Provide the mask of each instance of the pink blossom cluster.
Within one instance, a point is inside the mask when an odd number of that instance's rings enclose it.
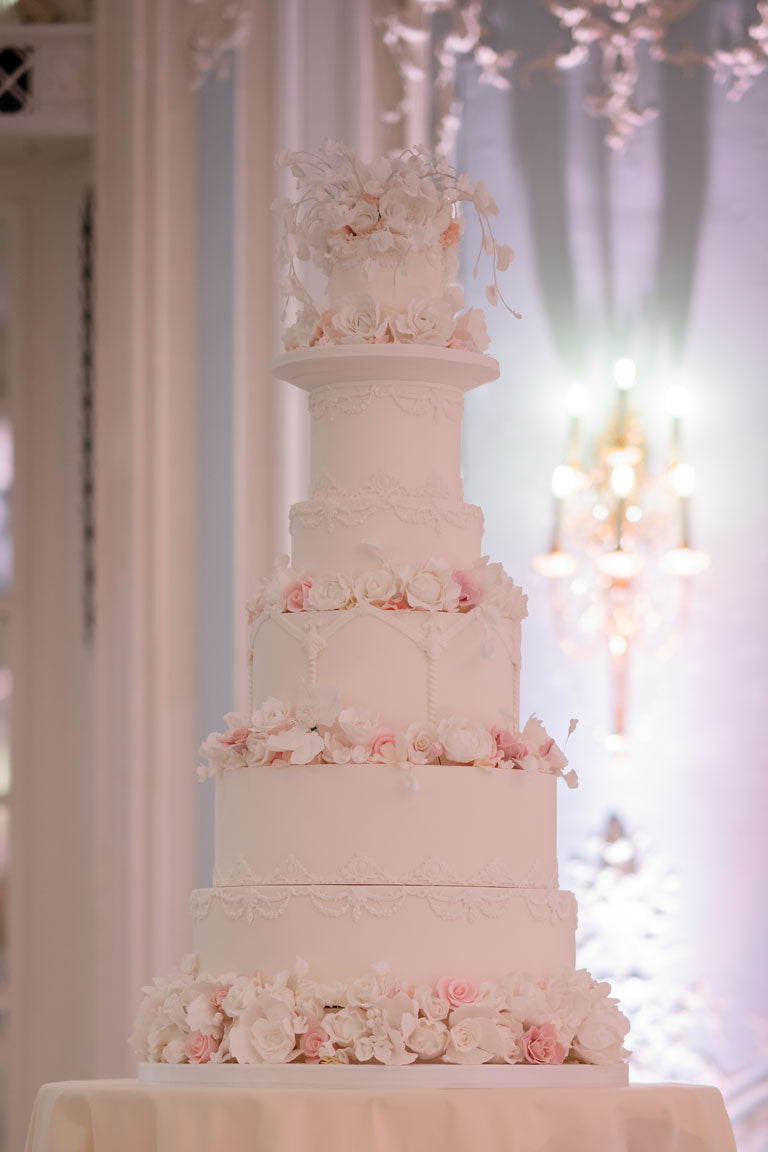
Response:
[[[402,768],[428,764],[453,764],[533,770],[564,776],[569,786],[576,786],[575,772],[563,772],[569,761],[535,716],[531,716],[520,733],[501,725],[491,728],[455,715],[439,721],[418,720],[402,731],[382,722],[376,710],[350,707],[341,708],[335,692],[316,692],[292,705],[271,696],[250,716],[227,714],[227,732],[210,734],[200,748],[200,755],[208,762],[197,770],[200,779],[248,767],[260,767],[270,764],[357,764],[380,763]]]
[[[490,564],[487,557],[466,568],[454,567],[437,556],[416,564],[398,565],[377,554],[377,563],[369,568],[343,573],[307,573],[291,567],[286,556],[279,557],[272,574],[261,582],[247,606],[250,621],[265,611],[279,612],[336,611],[367,605],[383,610],[406,610],[452,612],[467,612],[479,606],[506,618],[521,620],[526,616],[526,597],[498,563]]]
[[[143,990],[145,994],[131,1041],[138,1058],[148,1062],[269,1064],[300,1063],[377,1063],[391,1066],[418,1063],[559,1065],[568,1062],[604,1065],[620,1062],[628,1054],[622,1044],[630,1026],[610,994],[610,985],[594,981],[586,971],[563,970],[542,979],[513,974],[482,982],[446,977],[431,984],[408,984],[395,979],[384,962],[356,979],[326,983],[312,981],[304,961],[266,981],[260,974],[211,976],[200,973],[196,957],[187,957],[180,972]]]

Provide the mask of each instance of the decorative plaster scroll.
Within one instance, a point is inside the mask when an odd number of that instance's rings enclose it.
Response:
[[[379,918],[395,916],[409,901],[420,900],[440,919],[473,921],[479,917],[499,919],[514,901],[523,901],[531,917],[535,921],[553,923],[559,920],[576,920],[576,903],[572,892],[542,889],[408,885],[335,885],[295,884],[203,889],[192,892],[191,911],[193,921],[202,920],[208,915],[214,903],[218,903],[227,917],[234,920],[245,919],[251,925],[256,918],[275,919],[283,915],[295,900],[308,900],[320,914],[333,918],[350,917],[356,922],[366,914]]]
[[[467,504],[456,498],[441,480],[435,477],[422,487],[412,490],[388,473],[379,470],[360,488],[348,490],[326,472],[315,487],[310,500],[292,505],[290,512],[291,528],[295,524],[310,528],[323,527],[332,533],[338,523],[348,527],[363,524],[370,516],[382,511],[389,511],[405,522],[412,524],[430,524],[439,532],[446,524],[460,528],[483,523],[482,511],[478,506]]]
[[[336,414],[347,415],[360,415],[366,413],[373,400],[391,400],[405,413],[412,416],[420,416],[431,413],[436,422],[446,419],[456,423],[461,423],[463,411],[463,394],[452,387],[433,384],[413,384],[389,381],[374,381],[369,383],[328,385],[309,393],[309,412],[314,419],[328,417],[332,420]]]
[[[557,872],[553,869],[549,874],[537,860],[531,865],[525,875],[513,877],[500,861],[494,858],[469,877],[461,879],[447,861],[433,855],[405,874],[394,876],[381,867],[366,852],[357,852],[334,873],[318,875],[310,870],[292,853],[266,876],[258,876],[251,868],[244,856],[240,856],[233,868],[226,872],[216,871],[214,875],[214,887],[221,888],[250,886],[337,885],[434,886],[540,889],[548,891],[557,890]]]

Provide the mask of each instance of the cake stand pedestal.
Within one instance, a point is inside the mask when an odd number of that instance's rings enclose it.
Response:
[[[722,1096],[715,1088],[684,1086],[466,1088],[454,1091],[433,1087],[339,1087],[333,1091],[239,1084],[149,1083],[136,1080],[66,1082],[44,1085],[37,1095],[25,1152],[284,1152],[307,1148],[315,1152],[508,1152],[737,1152]]]

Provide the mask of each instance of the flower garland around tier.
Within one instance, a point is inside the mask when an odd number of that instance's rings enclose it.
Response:
[[[465,568],[452,567],[443,560],[433,557],[423,563],[397,566],[391,562],[377,549],[370,546],[376,558],[375,566],[344,573],[311,574],[291,567],[288,556],[277,557],[273,574],[261,581],[247,605],[250,623],[265,610],[281,612],[334,611],[349,609],[359,604],[368,604],[384,610],[410,609],[432,612],[467,612],[479,606],[518,622],[527,616],[527,597],[504,571],[501,563],[489,563],[487,556]]]
[[[321,983],[309,979],[307,963],[297,960],[293,969],[266,981],[259,974],[210,976],[200,973],[196,956],[185,959],[180,972],[147,987],[130,1042],[141,1061],[196,1064],[374,1063],[398,1067],[412,1063],[561,1065],[565,1062],[604,1065],[619,1063],[629,1054],[622,1044],[630,1026],[605,982],[595,982],[586,970],[560,972],[539,980],[523,974],[480,983],[447,977],[432,985],[406,986],[396,980],[382,962],[360,977],[347,982]]]
[[[455,281],[458,273],[458,246],[465,222],[459,214],[459,204],[473,204],[481,228],[481,247],[473,269],[475,278],[483,252],[491,260],[492,282],[486,289],[487,300],[494,305],[500,300],[516,316],[499,291],[497,272],[506,270],[514,256],[511,247],[496,242],[490,220],[499,210],[483,182],[473,183],[445,161],[418,147],[365,164],[353,150],[338,142],[327,140],[317,153],[283,151],[277,158],[278,165],[290,170],[297,184],[298,199],[280,198],[273,206],[283,227],[279,255],[287,270],[279,283],[285,299],[284,321],[292,298],[301,306],[297,321],[284,333],[287,350],[329,344],[372,343],[418,343],[482,352],[489,346],[483,311],[472,308],[457,316],[466,303]],[[403,309],[382,309],[372,295],[360,290],[344,295],[321,313],[297,272],[296,262],[311,262],[328,276],[354,268],[362,285],[380,269],[404,276],[417,257],[438,277],[440,294],[411,299]]]
[[[200,747],[200,755],[208,762],[197,769],[201,780],[238,769],[270,765],[353,764],[381,763],[410,770],[415,765],[446,764],[541,771],[563,777],[570,788],[578,785],[575,771],[566,772],[567,758],[536,717],[531,716],[519,734],[501,725],[490,728],[465,718],[453,716],[437,722],[416,720],[404,732],[382,724],[375,709],[340,707],[337,691],[317,689],[293,704],[269,696],[251,716],[230,713],[225,718],[229,729],[224,733],[211,733]],[[571,720],[568,735],[576,728],[576,720]]]

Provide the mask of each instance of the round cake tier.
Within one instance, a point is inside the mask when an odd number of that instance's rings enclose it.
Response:
[[[389,611],[362,604],[346,610],[262,613],[253,623],[250,644],[252,670],[251,705],[255,711],[269,695],[291,703],[316,684],[338,691],[341,707],[355,706],[375,709],[384,725],[405,729],[415,721],[461,716],[488,725],[518,726],[520,622],[488,615],[480,608],[466,613],[428,612],[410,609]]]
[[[414,344],[325,346],[288,353],[274,361],[274,374],[310,392],[310,498],[290,509],[294,564],[318,568],[366,560],[371,556],[364,543],[373,542],[395,560],[419,561],[437,555],[454,565],[467,565],[479,559],[483,523],[481,509],[462,503],[460,459],[463,392],[498,377],[497,361],[474,353]]]
[[[292,967],[297,956],[306,960],[316,981],[351,980],[380,961],[386,961],[397,978],[407,984],[435,983],[447,974],[474,981],[500,978],[511,971],[544,975],[575,965],[576,903],[572,893],[557,890],[437,886],[313,885],[272,885],[206,889],[193,892],[194,948],[202,971],[272,974]]]
[[[225,773],[216,779],[215,886],[282,884],[436,884],[556,888],[557,882],[556,839],[556,778],[539,772],[438,764],[413,766],[409,771],[383,764],[306,766],[275,764]]]
[[[452,567],[469,567],[479,560],[484,523],[481,508],[446,496],[441,488],[428,485],[421,489],[410,489],[389,473],[379,473],[371,476],[365,485],[357,489],[347,489],[328,479],[314,490],[310,499],[293,505],[290,511],[290,528],[293,565],[298,568],[323,571],[370,565],[371,546],[382,552],[392,563],[418,563],[436,556]]]

